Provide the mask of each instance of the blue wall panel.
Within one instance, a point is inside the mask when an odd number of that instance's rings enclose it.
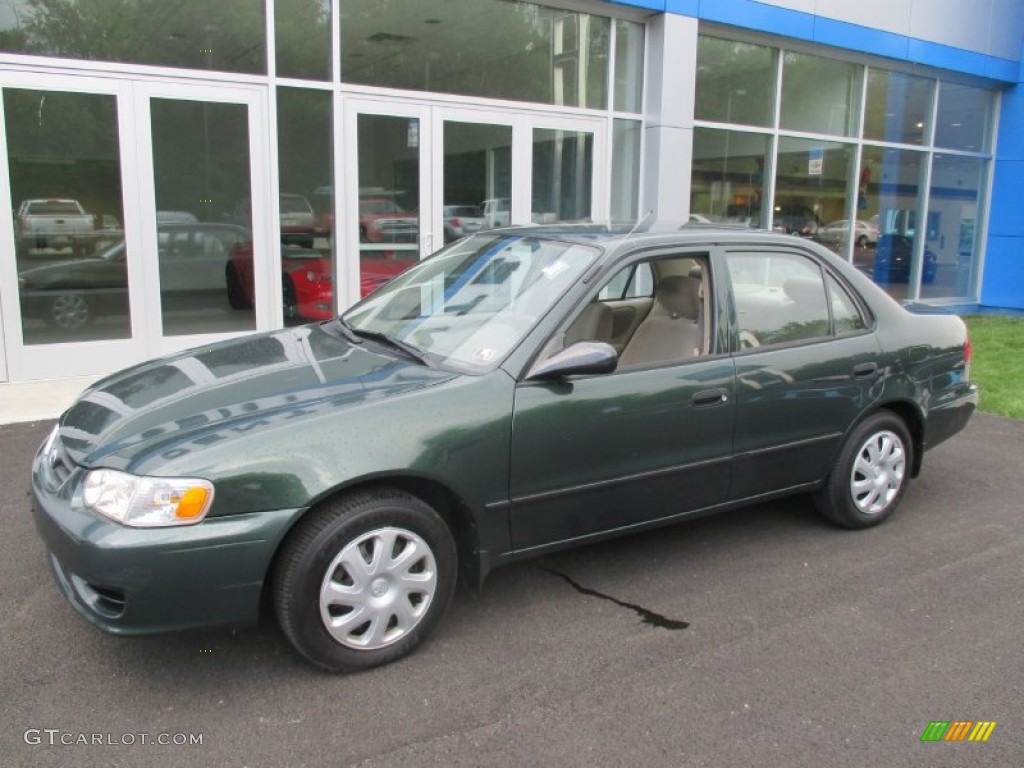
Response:
[[[989,237],[980,301],[983,305],[996,307],[1024,309],[1024,238],[1014,237]]]
[[[1024,238],[1024,160],[1000,160],[995,163],[995,174],[993,182],[993,193],[990,207],[989,232],[990,236],[1012,236]]]

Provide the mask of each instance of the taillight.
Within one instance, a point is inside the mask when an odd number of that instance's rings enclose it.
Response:
[[[965,372],[965,379],[970,382],[970,371],[972,355],[972,348],[969,336],[965,339],[964,348]]]
[[[451,223],[453,227],[461,227],[461,222],[459,218],[456,217],[452,218]]]

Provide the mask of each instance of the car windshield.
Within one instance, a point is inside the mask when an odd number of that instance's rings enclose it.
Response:
[[[344,314],[344,322],[356,333],[382,335],[423,352],[426,360],[469,372],[482,372],[497,366],[599,255],[598,247],[524,235],[487,233],[464,239],[400,275]]]

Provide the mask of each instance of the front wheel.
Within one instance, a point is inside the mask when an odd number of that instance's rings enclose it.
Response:
[[[330,671],[353,672],[387,663],[409,653],[437,624],[451,599],[456,581],[456,548],[449,529],[437,513],[422,500],[401,491],[386,489],[362,492],[334,500],[311,512],[289,535],[273,572],[273,598],[279,622],[292,645],[313,664]]]
[[[864,528],[879,524],[891,515],[898,505],[909,482],[913,447],[908,431],[902,419],[887,410],[871,416],[857,427],[844,445],[823,488],[815,495],[816,506],[822,515],[841,526],[853,529]]]

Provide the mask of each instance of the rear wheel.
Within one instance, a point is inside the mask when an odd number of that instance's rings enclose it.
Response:
[[[291,278],[286,275],[282,279],[283,317],[285,324],[291,324],[295,322],[299,319],[298,304],[295,286]]]
[[[883,522],[897,507],[909,482],[913,447],[908,431],[902,419],[888,411],[880,411],[867,419],[856,428],[845,443],[824,486],[816,495],[816,505],[823,516],[844,527],[855,529],[869,527]]]
[[[67,293],[56,296],[51,302],[45,318],[48,324],[66,330],[73,330],[81,328],[91,323],[95,318],[93,313],[85,296],[80,293]]]
[[[393,661],[410,652],[438,623],[453,594],[456,578],[456,550],[450,531],[435,511],[421,500],[401,491],[384,489],[364,492],[333,500],[308,515],[288,537],[273,573],[273,598],[279,622],[292,645],[313,664],[330,671],[358,671]]]

